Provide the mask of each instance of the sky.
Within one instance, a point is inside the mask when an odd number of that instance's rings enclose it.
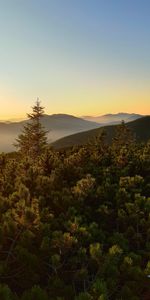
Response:
[[[150,0],[145,0],[0,0],[0,120],[14,118],[23,118],[30,110],[38,96],[47,114],[60,113],[65,113],[78,116],[87,115],[99,115],[107,113],[130,112],[145,114],[150,114]]]

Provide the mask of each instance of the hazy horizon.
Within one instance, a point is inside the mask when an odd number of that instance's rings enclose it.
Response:
[[[108,112],[104,114],[98,114],[98,113],[94,115],[90,114],[92,115],[85,115],[87,114],[82,115],[68,114],[64,112],[65,113],[61,112],[55,113],[54,114],[50,114],[45,111],[45,113],[43,114],[51,116],[56,115],[68,115],[73,116],[78,118],[91,117],[95,118],[100,117],[102,117],[106,115],[110,115],[113,114],[111,115],[124,114],[138,114],[142,116],[145,116],[149,114],[144,114],[132,112],[123,112],[121,111],[113,113],[109,112]],[[0,122],[18,122],[23,121],[28,119],[26,114],[25,116],[16,118],[13,116],[9,118],[0,118]],[[31,109],[30,110],[31,112]]]

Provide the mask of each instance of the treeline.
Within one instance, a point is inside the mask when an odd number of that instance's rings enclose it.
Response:
[[[123,299],[133,300],[150,299],[150,158],[150,143],[144,144],[136,143],[131,133],[124,123],[119,126],[111,146],[106,144],[105,133],[98,137],[86,145],[56,152],[48,146],[45,138],[46,134],[40,124],[39,119],[42,115],[37,115],[41,109],[39,102],[34,108],[30,123],[26,127],[18,139],[17,143],[19,151],[13,154],[0,154],[0,300],[119,300]]]

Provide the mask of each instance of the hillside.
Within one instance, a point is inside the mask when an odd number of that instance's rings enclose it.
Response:
[[[79,145],[83,144],[87,142],[99,134],[102,130],[106,130],[108,142],[111,142],[111,140],[114,135],[116,128],[119,125],[112,125],[110,126],[105,126],[95,129],[76,134],[60,139],[52,144],[54,148],[59,149],[59,148],[70,147],[75,145]],[[150,128],[150,116],[147,116],[128,123],[128,127],[133,131],[135,135],[137,140],[144,141],[148,141],[146,140],[150,139],[150,131],[147,129]]]
[[[49,130],[48,136],[49,142],[52,142],[56,140],[65,136],[91,129],[100,127],[98,126],[100,125],[94,122],[87,121],[80,118],[75,117],[71,115],[61,114],[56,114],[54,115],[45,115],[42,120],[42,123],[48,132]],[[7,152],[14,150],[13,144],[16,138],[27,121],[26,119],[25,121],[17,122],[0,122],[0,142],[1,140],[0,148],[0,152],[4,151]]]
[[[0,286],[0,300],[122,300],[150,300],[150,165],[150,144],[126,143],[126,139],[122,142],[122,137],[113,145],[100,144],[97,140],[89,145],[61,151],[56,151],[50,148],[35,152],[35,142],[31,139],[29,155],[22,147],[20,154],[0,154],[0,239],[1,243],[0,256],[1,281]],[[148,117],[135,124],[141,134],[149,123]],[[29,139],[25,141],[27,147]],[[43,141],[42,135],[39,141]]]

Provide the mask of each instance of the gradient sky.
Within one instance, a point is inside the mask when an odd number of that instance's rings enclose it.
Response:
[[[113,113],[123,111],[150,114],[150,0],[145,0],[0,0],[0,115],[0,119],[18,117],[24,117],[38,96],[41,100],[47,113],[67,113],[77,115],[98,115],[106,113]]]

